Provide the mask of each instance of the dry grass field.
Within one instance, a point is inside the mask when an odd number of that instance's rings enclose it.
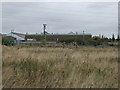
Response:
[[[70,49],[68,48],[58,48],[32,47],[29,48],[25,47],[20,48],[16,47],[11,47],[3,46],[2,54],[3,64],[3,87],[12,88],[31,88],[29,87],[36,88],[91,88],[117,88],[118,86],[118,49],[114,47],[99,48],[91,47],[82,47]]]

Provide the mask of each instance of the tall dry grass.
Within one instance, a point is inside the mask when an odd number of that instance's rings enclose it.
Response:
[[[60,48],[43,48],[37,47],[25,48],[7,47],[3,46],[3,85],[4,87],[13,88],[31,88],[29,87],[36,88],[91,88],[117,88],[118,86],[118,59],[117,61],[118,56],[118,52],[117,48],[111,47],[102,48],[88,47],[80,47],[76,49]]]

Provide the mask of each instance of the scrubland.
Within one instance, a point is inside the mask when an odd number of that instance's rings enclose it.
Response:
[[[66,48],[55,48],[49,47],[51,48],[45,47],[21,47],[23,48],[13,46],[13,47],[2,46],[2,74],[2,79],[3,87],[8,88],[117,88],[118,86],[118,49],[114,47],[97,48],[95,47],[88,47],[70,48],[72,49]]]

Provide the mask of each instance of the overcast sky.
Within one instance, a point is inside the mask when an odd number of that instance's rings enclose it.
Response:
[[[42,24],[46,23],[47,25],[47,32],[52,33],[64,33],[75,32],[82,33],[83,29],[85,32],[86,33],[90,33],[93,35],[97,35],[102,34],[108,37],[111,37],[113,33],[117,35],[118,31],[118,3],[116,2],[72,2],[54,2],[56,3],[50,2],[35,2],[37,3],[29,2],[4,2],[2,5],[2,33],[8,33],[12,30],[10,29],[14,29],[15,32],[24,33],[28,32],[29,33],[39,33],[43,32],[43,28]]]

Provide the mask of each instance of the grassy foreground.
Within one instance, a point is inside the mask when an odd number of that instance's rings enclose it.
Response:
[[[76,49],[60,48],[42,48],[38,47],[24,48],[9,47],[3,46],[3,73],[3,85],[4,87],[13,88],[31,88],[29,87],[36,88],[91,88],[117,88],[118,86],[118,49],[113,47],[102,48],[86,47],[80,47]]]

